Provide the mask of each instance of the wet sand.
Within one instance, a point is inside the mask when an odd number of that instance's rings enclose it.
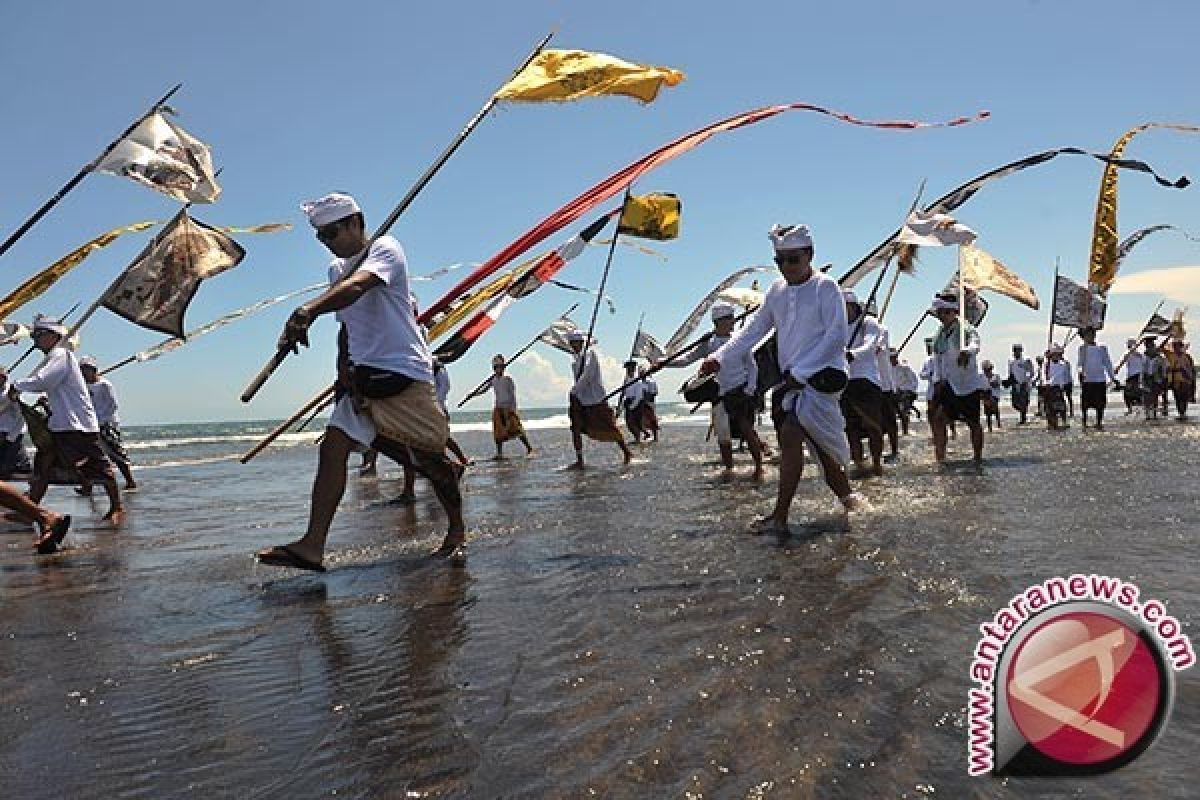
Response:
[[[1063,780],[967,778],[964,724],[969,661],[979,625],[1020,589],[1053,575],[1095,572],[1133,580],[1146,595],[1164,599],[1193,639],[1200,606],[1195,488],[1200,477],[1200,427],[1167,421],[1151,427],[1117,418],[1103,435],[1010,428],[990,438],[983,472],[968,467],[966,439],[953,443],[950,468],[934,467],[923,427],[905,441],[901,464],[863,489],[879,510],[845,522],[811,468],[799,491],[790,539],[751,536],[745,526],[774,496],[775,468],[764,485],[718,479],[702,426],[673,425],[628,468],[618,467],[615,447],[588,443],[589,471],[570,474],[567,431],[535,430],[536,459],[478,464],[467,480],[471,557],[464,569],[425,559],[443,533],[441,512],[425,485],[414,509],[385,505],[400,490],[396,468],[382,459],[379,480],[354,477],[332,532],[325,576],[256,566],[250,554],[302,531],[316,452],[311,446],[273,450],[245,467],[226,461],[146,470],[125,526],[114,532],[98,521],[103,507],[53,488],[49,504],[76,515],[77,527],[58,556],[34,557],[25,531],[0,535],[0,796],[17,798],[624,797],[1078,797],[1194,797],[1200,739],[1200,681],[1195,670],[1179,674],[1174,715],[1159,743],[1132,765],[1103,777]],[[486,433],[457,436],[470,453],[491,454]]]

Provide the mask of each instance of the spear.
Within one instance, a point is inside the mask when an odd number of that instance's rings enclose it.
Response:
[[[181,83],[176,85],[139,117],[118,137],[109,144],[95,160],[81,168],[61,189],[44,204],[0,245],[0,256],[8,250],[31,228],[39,221],[89,174],[128,136],[144,121],[159,110],[182,87]]]
[[[373,243],[387,233],[425,187],[498,102],[494,93],[442,153],[408,191],[372,236],[365,247],[346,272],[347,276],[353,273],[367,256]],[[273,373],[283,362],[291,351],[287,346],[281,346],[245,389],[241,396],[242,403],[249,403]],[[514,77],[525,69],[541,52],[554,34],[552,30],[541,41],[518,68],[513,73]]]

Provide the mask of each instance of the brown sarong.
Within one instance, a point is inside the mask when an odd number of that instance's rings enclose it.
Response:
[[[76,431],[53,431],[52,436],[61,463],[75,470],[82,478],[92,481],[105,481],[114,479],[113,466],[103,449],[99,433],[92,433]]]
[[[437,401],[434,385],[429,382],[415,381],[398,394],[383,398],[364,398],[362,402],[366,413],[374,423],[378,435],[397,443],[417,449],[440,454],[445,450],[449,434],[448,417]]]
[[[516,409],[494,408],[492,416],[492,428],[494,440],[499,444],[525,435],[522,421]]]
[[[618,442],[624,442],[624,437],[619,428],[613,410],[604,402],[595,405],[583,406],[573,395],[570,399],[569,415],[572,432],[585,435],[597,441]]]

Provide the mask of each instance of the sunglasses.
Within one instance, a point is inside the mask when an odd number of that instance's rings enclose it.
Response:
[[[798,265],[804,262],[806,256],[798,255],[792,255],[782,256],[776,255],[774,258],[775,263],[779,266],[792,265]]]
[[[317,239],[323,242],[327,242],[332,240],[337,237],[339,231],[343,224],[344,220],[339,220],[332,223],[322,226],[316,230],[315,235]]]

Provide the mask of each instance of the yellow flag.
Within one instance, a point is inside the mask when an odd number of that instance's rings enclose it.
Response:
[[[678,237],[680,228],[681,203],[677,195],[666,193],[653,193],[645,195],[629,197],[624,206],[618,226],[618,233],[656,240],[666,240]]]
[[[1040,304],[1033,287],[988,253],[972,244],[960,245],[959,267],[965,286],[978,290],[987,289],[1003,294],[1037,311]]]
[[[108,231],[81,246],[24,282],[0,302],[0,319],[5,319],[22,306],[40,296],[71,270],[88,257],[91,253],[108,245],[124,234],[143,230],[158,224],[156,221],[143,221]]]
[[[684,73],[668,68],[630,63],[606,54],[572,50],[544,50],[520,73],[496,93],[496,99],[520,102],[568,101],[588,97],[615,95],[631,96],[647,104],[655,99],[662,85],[675,86],[685,78]]]

